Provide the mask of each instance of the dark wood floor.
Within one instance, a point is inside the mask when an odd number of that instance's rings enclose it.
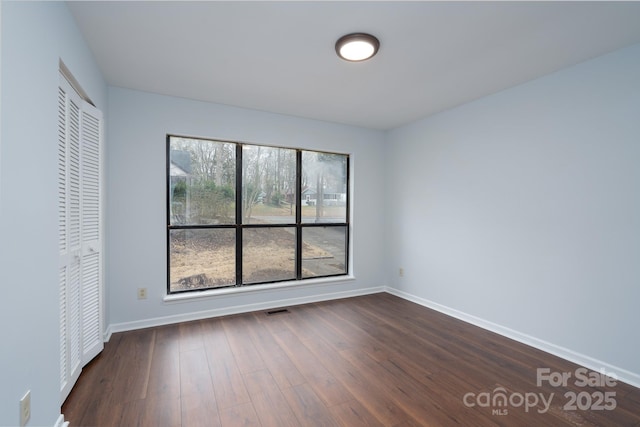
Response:
[[[572,425],[625,426],[640,425],[640,390],[619,382],[613,387],[575,386],[577,365],[388,294],[382,294],[290,307],[289,312],[269,316],[259,312],[114,334],[102,354],[86,367],[61,411],[72,426],[277,426],[447,426],[451,425],[558,426]],[[549,373],[572,373],[566,386],[536,385],[537,368],[549,368]],[[571,392],[576,396],[576,409],[571,411]],[[540,397],[551,401],[547,411]],[[522,400],[532,403],[528,409]],[[615,406],[615,410],[598,409]],[[540,402],[535,406],[534,394]]]

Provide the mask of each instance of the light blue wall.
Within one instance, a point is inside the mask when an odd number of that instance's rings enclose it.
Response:
[[[389,132],[386,148],[389,206],[387,213],[388,281],[393,287],[408,294],[466,313],[639,375],[640,366],[640,160],[640,44],[564,70]],[[397,274],[400,265],[406,270],[403,279]]]
[[[29,425],[53,425],[60,414],[59,397],[59,340],[57,213],[57,98],[59,58],[63,60],[99,107],[104,108],[107,101],[106,86],[66,6],[56,2],[2,2],[2,99],[0,166],[0,281],[2,288],[0,316],[0,340],[2,348],[0,352],[0,425],[18,425],[18,401],[27,390],[31,390],[32,413]]]
[[[253,304],[277,304],[295,298],[310,298],[323,294],[362,290],[385,285],[384,275],[383,210],[384,164],[383,151],[384,133],[341,125],[176,98],[117,88],[109,88],[109,139],[107,159],[108,169],[108,241],[107,285],[110,303],[109,318],[111,324],[121,324],[235,307],[251,308]],[[354,192],[353,231],[353,270],[356,280],[321,286],[308,287],[302,284],[291,288],[173,304],[163,303],[166,286],[166,137],[167,133],[290,147],[306,148],[347,153],[351,155]],[[148,287],[148,300],[138,300],[135,292],[138,287]]]

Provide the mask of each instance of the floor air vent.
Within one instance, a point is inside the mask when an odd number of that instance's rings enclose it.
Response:
[[[268,316],[286,313],[289,313],[289,310],[286,308],[282,308],[280,309],[276,309],[267,311],[264,313]]]

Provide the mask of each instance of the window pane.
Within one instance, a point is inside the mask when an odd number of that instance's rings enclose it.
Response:
[[[301,197],[302,207],[302,223],[346,222],[347,214],[346,210],[347,190],[347,155],[302,151],[302,193]]]
[[[170,265],[170,292],[198,289],[222,287],[236,284],[235,273],[235,229],[219,228],[217,229],[188,229],[171,230],[169,235]]]
[[[295,150],[262,146],[244,145],[243,150],[243,178],[242,199],[243,224],[294,224],[296,211],[295,206],[296,154]]]
[[[302,230],[302,238],[303,242],[302,253],[302,277],[306,278],[333,275],[347,274],[346,268],[347,262],[346,258],[347,226],[329,226],[327,227],[304,227]]]
[[[295,279],[295,227],[273,227],[271,228],[244,228],[243,233],[243,283],[269,282]]]
[[[170,163],[169,167],[170,181],[169,197],[170,225],[235,224],[235,144],[204,140],[170,137]]]

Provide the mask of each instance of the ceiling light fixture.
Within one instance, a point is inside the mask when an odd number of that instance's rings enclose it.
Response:
[[[374,56],[378,51],[380,44],[378,39],[370,34],[362,33],[352,33],[341,37],[336,43],[335,46],[336,53],[343,59],[348,61],[357,62],[366,60]]]

